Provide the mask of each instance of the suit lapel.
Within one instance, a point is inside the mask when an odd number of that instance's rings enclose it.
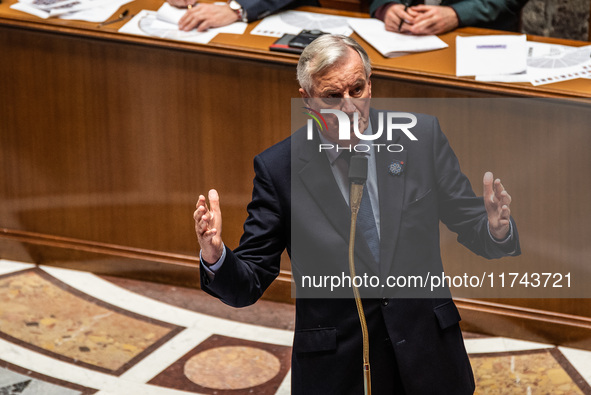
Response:
[[[302,168],[298,172],[300,179],[317,206],[323,211],[331,225],[343,239],[346,245],[349,245],[350,229],[350,209],[340,191],[333,175],[328,158],[324,153],[318,152],[318,147],[319,141],[316,134],[314,140],[305,144],[299,157],[303,164]],[[355,246],[356,257],[361,259],[365,262],[370,262],[371,270],[378,274],[378,263],[374,261],[372,254],[366,240],[357,233]]]
[[[407,152],[404,150],[400,152],[389,152],[385,147],[399,142],[401,138],[400,134],[395,134],[392,141],[387,141],[385,133],[376,143],[384,144],[375,156],[380,210],[380,258],[383,269],[379,270],[378,265],[374,261],[368,245],[365,239],[358,236],[356,242],[356,255],[366,262],[371,262],[371,270],[386,276],[390,270],[384,270],[385,265],[390,265],[393,261],[400,229],[405,186],[405,174],[393,175],[389,173],[389,166],[395,161],[401,161],[407,168]],[[328,220],[347,245],[349,244],[350,210],[337,185],[331,170],[329,161],[325,154],[318,152],[319,140],[315,133],[314,140],[305,142],[300,151],[299,157],[301,166],[297,173],[306,189],[316,204],[325,214]],[[371,116],[372,125],[377,128],[378,122],[378,112],[372,109]]]
[[[405,174],[396,175],[390,174],[389,169],[390,165],[395,161],[399,161],[407,167],[407,154],[405,150],[398,152],[388,152],[382,145],[382,149],[376,153],[376,169],[378,184],[380,215],[380,256],[382,267],[381,275],[387,275],[388,273],[384,271],[386,265],[392,264],[400,229],[405,185]],[[400,141],[400,134],[394,135],[392,141],[386,141],[385,132],[383,137],[379,139],[379,142],[386,145],[395,144]],[[378,121],[376,117],[372,117],[372,125],[378,125]],[[377,115],[377,112],[371,115]]]
[[[298,174],[303,184],[315,203],[325,214],[331,224],[336,230],[348,243],[349,235],[349,208],[338,187],[331,170],[329,161],[327,157],[324,153],[318,151],[319,141],[315,133],[314,141],[306,142],[301,152],[300,159],[304,164]]]

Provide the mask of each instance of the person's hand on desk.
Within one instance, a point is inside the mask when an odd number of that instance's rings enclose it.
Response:
[[[194,0],[167,0],[167,2],[171,5],[175,7],[182,8],[191,8],[191,7],[196,5],[198,1]]]
[[[396,4],[392,3],[387,9],[383,20],[387,31],[398,32],[405,32],[408,26],[412,25],[416,16],[419,15],[411,8],[409,8],[402,4]]]
[[[414,20],[413,24],[409,26],[408,32],[417,35],[433,35],[445,33],[457,28],[459,24],[458,17],[453,8],[446,6],[417,5],[411,9],[419,14]]]
[[[179,22],[179,29],[185,31],[189,31],[195,28],[199,31],[205,31],[210,28],[226,26],[239,20],[239,15],[226,4],[199,3],[188,9]],[[195,0],[168,0],[171,5],[185,7],[189,5],[184,3],[193,3]]]
[[[448,32],[458,27],[459,21],[456,13],[451,7],[445,6],[418,5],[405,9],[403,4],[394,4],[389,7],[384,16],[386,30],[396,32],[418,35],[434,35]]]

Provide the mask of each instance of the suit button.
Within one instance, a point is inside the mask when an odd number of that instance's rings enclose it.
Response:
[[[383,306],[387,306],[389,304],[389,300],[386,298],[382,298],[381,303]]]

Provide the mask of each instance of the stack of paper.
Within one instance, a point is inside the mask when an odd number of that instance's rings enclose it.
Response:
[[[349,19],[349,24],[355,31],[359,35],[385,57],[394,57],[412,53],[423,52],[440,49],[448,47],[448,45],[436,36],[432,35],[424,36],[416,36],[386,31],[384,23],[376,19]]]
[[[58,17],[64,19],[71,19],[82,20],[92,22],[102,22],[106,20],[118,10],[123,5],[133,0],[20,0],[11,6],[11,8],[34,15],[41,18]]]

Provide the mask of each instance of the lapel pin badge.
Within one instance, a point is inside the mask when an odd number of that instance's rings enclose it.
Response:
[[[404,170],[404,161],[396,160],[394,160],[388,167],[388,173],[394,176],[399,176],[403,174]]]

